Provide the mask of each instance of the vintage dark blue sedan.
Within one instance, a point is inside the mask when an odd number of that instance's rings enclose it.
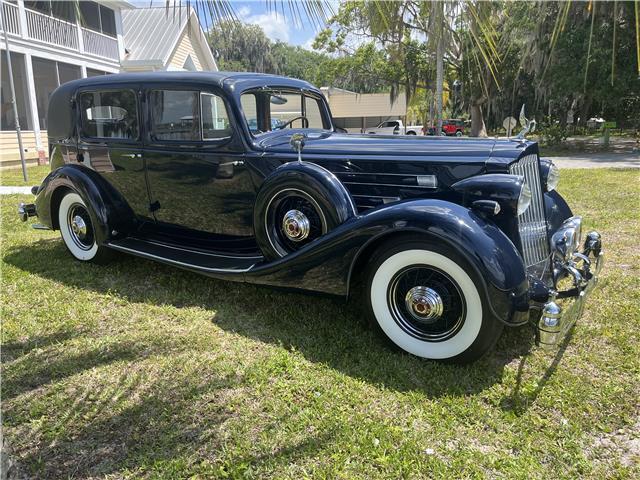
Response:
[[[520,138],[508,140],[349,135],[337,132],[322,92],[305,82],[284,77],[245,73],[173,73],[111,75],[78,80],[61,86],[50,98],[48,138],[52,171],[34,191],[36,202],[19,206],[22,219],[38,216],[37,228],[58,229],[69,252],[79,261],[105,261],[113,251],[125,252],[222,279],[314,291],[346,297],[360,289],[374,325],[396,346],[419,357],[463,363],[477,359],[495,343],[504,326],[535,325],[540,343],[556,344],[582,312],[585,296],[594,285],[602,262],[601,239],[595,231],[581,236],[581,221],[556,191],[559,170],[549,161],[539,158],[538,144]]]

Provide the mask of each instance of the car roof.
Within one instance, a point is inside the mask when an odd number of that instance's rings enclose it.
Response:
[[[272,86],[280,88],[289,88],[304,89],[314,93],[319,96],[323,94],[318,89],[306,81],[282,76],[261,73],[241,72],[193,72],[163,71],[159,72],[129,73],[102,75],[80,79],[65,83],[56,89],[49,98],[50,107],[48,113],[50,119],[48,133],[50,140],[67,138],[72,134],[75,122],[69,106],[76,92],[80,89],[96,87],[107,87],[111,88],[118,85],[142,84],[146,86],[156,84],[164,84],[192,86],[212,85],[221,88],[229,95],[238,95],[246,90]]]
[[[85,78],[69,82],[66,86],[74,89],[95,86],[135,83],[151,84],[156,83],[208,83],[220,87],[227,87],[233,90],[241,91],[251,88],[273,85],[284,87],[304,88],[316,91],[314,86],[305,81],[288,77],[262,73],[240,72],[213,72],[209,71],[197,72],[190,72],[165,71],[161,72],[128,73],[104,75]]]

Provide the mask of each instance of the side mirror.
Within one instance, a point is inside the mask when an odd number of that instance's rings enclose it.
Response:
[[[334,131],[338,133],[348,133],[348,132],[345,128],[339,127],[334,127]]]

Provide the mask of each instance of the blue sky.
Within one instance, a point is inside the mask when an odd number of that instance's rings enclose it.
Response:
[[[268,37],[274,40],[280,40],[295,45],[299,45],[309,49],[315,37],[318,27],[304,18],[302,24],[298,26],[292,19],[287,0],[283,2],[271,0],[230,0],[239,20],[245,23],[260,25]],[[132,3],[138,7],[165,7],[167,0],[132,0]],[[180,4],[185,6],[188,0],[169,0],[169,5]],[[333,10],[337,11],[339,4],[339,0],[330,0]],[[304,11],[301,6],[299,14],[304,15]],[[193,7],[198,0],[191,0]]]
[[[306,18],[299,26],[292,20],[288,5],[284,4],[284,15],[281,6],[272,1],[269,7],[266,1],[232,1],[233,6],[237,14],[240,21],[261,26],[267,36],[274,40],[281,40],[291,44],[303,46],[309,48],[315,37],[317,26],[313,25]],[[302,8],[300,14],[304,14]]]

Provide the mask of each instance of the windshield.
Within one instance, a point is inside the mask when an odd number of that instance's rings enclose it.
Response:
[[[271,131],[283,129],[331,129],[330,125],[323,113],[324,109],[321,100],[300,90],[291,90],[261,89],[246,92],[241,95],[241,103],[247,125],[253,135],[259,135]]]

